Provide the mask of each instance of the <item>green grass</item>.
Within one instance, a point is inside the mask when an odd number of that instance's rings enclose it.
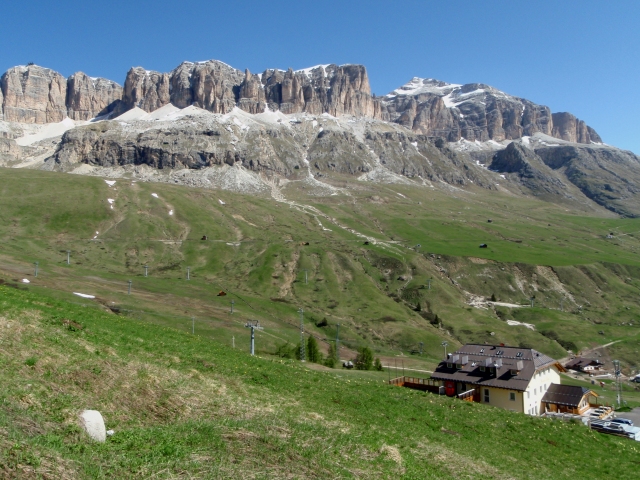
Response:
[[[295,362],[267,357],[253,357],[210,339],[18,289],[0,286],[0,384],[0,474],[5,478],[238,478],[573,478],[580,476],[631,478],[636,474],[637,443],[593,432],[580,425],[555,422],[386,385],[384,372],[312,371]],[[78,427],[77,414],[84,408],[99,409],[115,433],[105,444],[91,443]],[[616,455],[592,455],[593,451],[614,451]]]
[[[231,344],[248,320],[258,320],[268,328],[257,348],[270,353],[283,342],[298,343],[299,308],[304,308],[306,329],[322,339],[325,352],[339,325],[346,359],[361,345],[373,346],[377,355],[393,359],[424,344],[425,356],[413,361],[427,368],[439,359],[443,339],[453,346],[465,342],[488,342],[530,346],[557,357],[566,355],[565,347],[539,333],[545,329],[559,332],[563,343],[585,348],[634,335],[640,322],[640,265],[638,261],[640,220],[601,217],[535,200],[514,198],[477,189],[449,191],[400,186],[358,184],[349,196],[311,197],[291,181],[285,195],[328,214],[334,221],[267,198],[163,184],[134,183],[121,178],[112,189],[98,178],[34,171],[0,169],[0,279],[11,281],[31,280],[30,289],[68,300],[131,310],[142,321],[189,331],[191,315],[196,317],[200,334]],[[512,303],[526,303],[531,295],[537,296],[535,310],[482,309],[470,307],[468,293]],[[441,329],[413,310],[417,303],[443,321]],[[349,227],[385,242],[365,245],[362,238],[341,227]],[[537,331],[506,325],[507,318],[539,325]],[[624,355],[625,369],[637,368],[637,356]],[[96,301],[79,300],[72,291],[96,295]],[[133,296],[126,295],[127,280],[133,280]],[[39,261],[39,279],[33,279],[34,261]],[[229,316],[230,300],[235,299],[236,314]],[[322,329],[314,325],[324,318],[329,324]],[[71,249],[71,265],[66,266],[66,251]],[[185,281],[187,267],[191,267],[191,281]],[[611,231],[617,235],[612,241],[604,238]],[[478,249],[478,243],[489,243],[489,249]],[[144,264],[149,265],[149,277],[144,277]],[[116,198],[113,210],[106,198]],[[431,278],[432,290],[424,288]]]

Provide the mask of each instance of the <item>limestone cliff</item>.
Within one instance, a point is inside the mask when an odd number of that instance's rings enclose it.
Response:
[[[67,96],[66,100],[67,114],[71,119],[78,120],[87,120],[110,113],[115,108],[122,97],[122,87],[115,82],[102,78],[92,78],[81,72],[77,72],[70,76],[67,81]]]
[[[59,122],[67,115],[75,120],[86,120],[111,112],[115,116],[136,107],[150,112],[170,103],[181,109],[192,105],[214,113],[227,114],[236,107],[251,114],[263,113],[266,108],[288,114],[306,113],[313,115],[328,113],[334,116],[348,115],[395,122],[417,133],[454,142],[463,138],[472,142],[493,140],[499,142],[516,139],[540,133],[576,143],[602,143],[599,135],[590,127],[570,113],[551,113],[549,108],[522,98],[512,96],[490,86],[476,83],[460,85],[417,77],[384,97],[372,96],[366,67],[359,65],[321,65],[297,71],[291,70],[267,69],[261,74],[244,73],[220,61],[211,60],[203,62],[184,62],[170,72],[162,73],[138,67],[129,69],[123,88],[107,79],[93,79],[79,72],[66,79],[58,73],[38,66],[14,67],[1,77],[0,112],[6,121],[33,123]]]
[[[0,81],[3,97],[4,121],[27,123],[44,123],[59,122],[67,116],[66,100],[67,88],[67,81],[62,75],[52,70],[34,65],[14,67],[10,69],[1,77]]]

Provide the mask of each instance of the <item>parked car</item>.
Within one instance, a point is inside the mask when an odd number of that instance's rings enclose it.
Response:
[[[610,423],[614,423],[623,425],[634,426],[634,424],[631,420],[623,418],[616,418],[611,420],[610,419]]]

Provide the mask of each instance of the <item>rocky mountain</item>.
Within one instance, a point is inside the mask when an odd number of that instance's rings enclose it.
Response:
[[[124,86],[79,72],[67,78],[51,70],[33,65],[9,69],[0,79],[3,120],[0,124],[0,164],[99,175],[132,175],[143,179],[255,192],[271,188],[273,178],[304,181],[319,194],[335,194],[332,184],[350,176],[361,181],[482,188],[542,197],[551,201],[569,202],[587,209],[605,208],[624,216],[640,216],[640,158],[603,144],[595,131],[570,113],[551,113],[550,109],[483,84],[457,85],[419,77],[382,98],[371,94],[366,68],[360,65],[323,65],[298,71],[269,69],[259,74],[238,70],[216,60],[199,63],[185,62],[167,74],[136,67],[128,72]]]
[[[535,104],[528,100],[512,96],[487,85],[474,83],[465,85],[451,84],[432,79],[423,79],[415,77],[408,83],[385,96],[382,100],[383,108],[389,119],[415,131],[434,137],[441,137],[453,142],[463,138],[472,141],[478,140],[482,142],[490,140],[500,141],[517,139],[526,136],[530,136],[538,132],[565,140],[580,143],[602,142],[597,132],[570,113],[552,113],[548,107]]]
[[[298,71],[269,69],[260,74],[253,74],[248,70],[242,72],[222,62],[212,60],[204,62],[184,62],[169,73],[149,71],[139,67],[131,68],[127,74],[123,88],[109,80],[89,77],[79,71],[67,79],[52,70],[33,65],[12,68],[2,76],[0,101],[5,121],[41,124],[61,121],[67,116],[75,120],[86,120],[112,112],[119,115],[135,107],[150,112],[170,103],[181,109],[193,105],[211,112],[225,114],[237,107],[251,114],[263,113],[265,109],[278,110],[286,114],[303,113],[315,114],[328,113],[334,116],[349,115],[395,122],[415,132],[453,142],[463,138],[470,141],[511,140],[539,132],[568,141],[588,144],[602,142],[597,132],[568,112],[552,113],[549,108],[508,94],[484,84],[457,85],[430,79],[415,78],[382,98],[372,97],[366,68],[361,65],[322,65]]]

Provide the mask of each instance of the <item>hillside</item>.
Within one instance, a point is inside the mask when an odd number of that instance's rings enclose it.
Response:
[[[281,343],[298,343],[299,308],[303,308],[307,331],[321,340],[325,352],[339,329],[343,358],[350,359],[357,347],[369,344],[386,362],[424,346],[425,357],[406,356],[408,364],[431,366],[442,354],[440,344],[445,339],[453,345],[470,341],[532,346],[558,359],[579,350],[623,339],[638,339],[639,306],[638,220],[586,215],[541,201],[514,198],[504,199],[479,188],[468,191],[442,186],[427,190],[407,184],[370,188],[367,183],[349,187],[348,176],[335,188],[335,195],[315,197],[313,184],[304,179],[273,187],[272,195],[250,196],[212,190],[118,179],[112,186],[100,178],[2,168],[0,172],[0,278],[16,284],[27,278],[30,289],[60,298],[121,310],[132,310],[139,319],[190,331],[193,315],[200,333],[230,345],[233,336],[246,335],[245,321],[258,319],[267,329],[257,348],[272,354]],[[637,357],[625,355],[625,372],[637,367]],[[72,292],[96,296],[95,300],[82,300]],[[133,281],[133,295],[127,295],[127,280]],[[535,325],[533,330],[506,320]],[[39,261],[38,278],[34,277],[34,261]],[[235,313],[230,315],[231,299],[235,302]],[[71,265],[65,264],[70,249]]]
[[[0,371],[0,475],[4,478],[165,478],[186,477],[307,478],[569,478],[580,476],[634,477],[637,452],[635,442],[595,433],[579,425],[554,422],[386,385],[386,375],[310,370],[293,361],[251,356],[211,340],[107,312],[0,285],[0,326],[1,330]],[[113,434],[104,444],[91,443],[78,428],[76,413],[85,408],[99,408]],[[616,455],[592,455],[596,452],[616,451]]]

